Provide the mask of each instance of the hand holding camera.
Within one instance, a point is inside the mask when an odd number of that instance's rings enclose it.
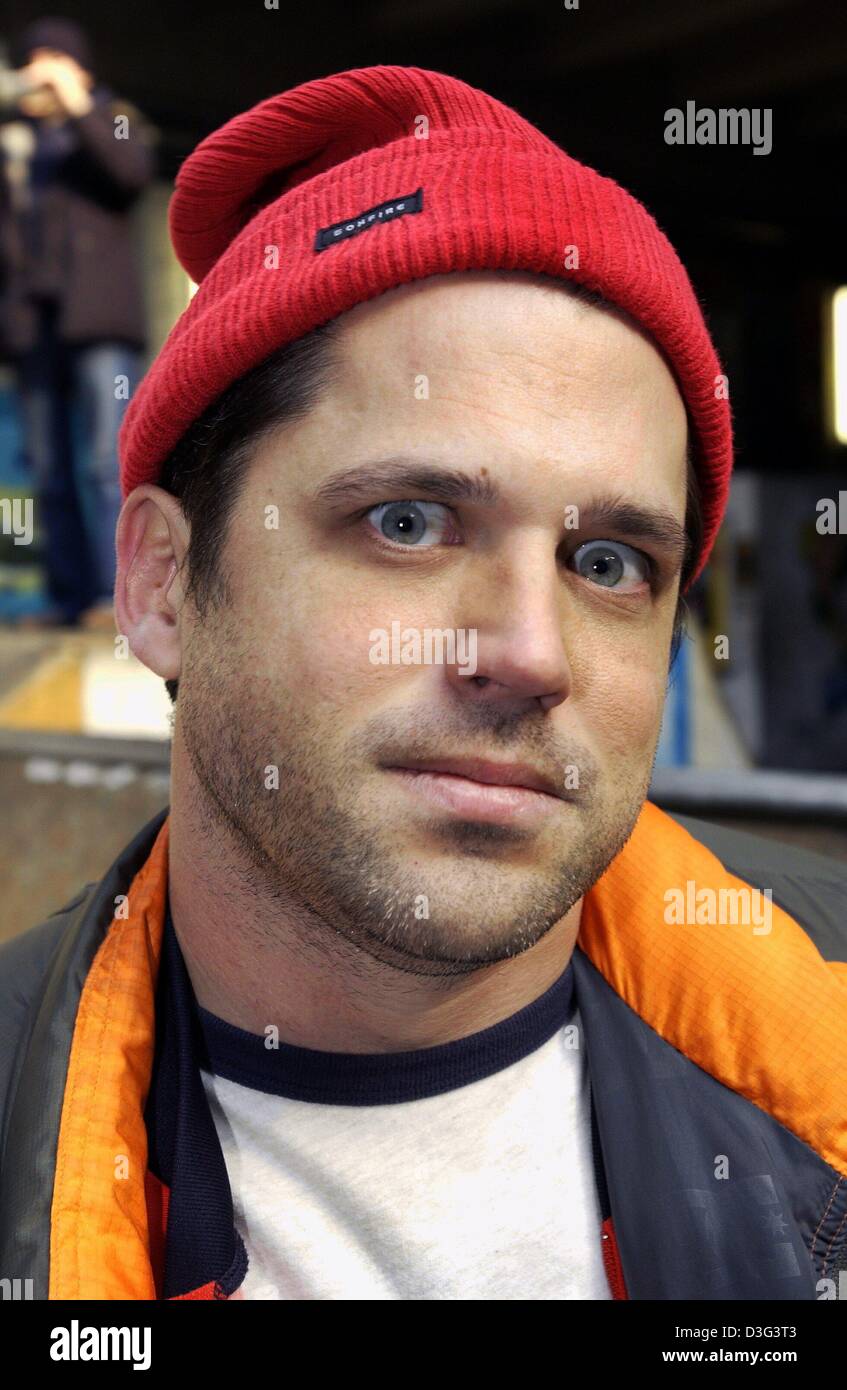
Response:
[[[16,105],[24,114],[39,117],[62,115],[67,116],[81,116],[91,109],[93,104],[90,92],[93,78],[75,59],[66,54],[41,52],[22,68],[14,69],[6,67],[0,70],[0,107],[9,108]]]

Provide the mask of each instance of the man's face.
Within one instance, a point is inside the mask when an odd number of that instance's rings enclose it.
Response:
[[[670,538],[653,538],[635,518],[595,519],[604,500],[667,515],[681,532],[685,514],[686,413],[660,354],[635,327],[528,274],[475,273],[434,277],[393,290],[345,315],[339,378],[308,417],[265,438],[251,463],[221,559],[234,602],[205,618],[184,614],[177,726],[213,815],[236,831],[264,898],[306,904],[366,951],[416,973],[449,974],[516,955],[534,945],[576,903],[625,844],[647,794],[660,726],[681,558]],[[442,801],[449,782],[395,771],[412,762],[455,757],[529,763],[561,789],[562,797],[532,796],[517,810]],[[433,489],[401,481],[320,496],[330,480],[388,458],[399,468],[450,470],[491,488],[499,500],[443,500]],[[374,662],[375,636],[406,631],[450,631],[476,643],[474,674],[461,674],[460,661]]]

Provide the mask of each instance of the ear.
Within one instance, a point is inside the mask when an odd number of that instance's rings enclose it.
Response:
[[[117,567],[114,604],[119,633],[125,635],[135,656],[162,679],[178,679],[180,674],[182,641],[181,617],[184,601],[183,570],[191,532],[178,499],[153,484],[143,484],[132,491],[123,504],[116,533]]]

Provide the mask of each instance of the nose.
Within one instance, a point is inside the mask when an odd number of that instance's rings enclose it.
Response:
[[[559,563],[548,534],[532,543],[512,547],[509,553],[482,562],[466,580],[457,608],[462,627],[475,637],[475,670],[464,675],[462,666],[452,665],[447,668],[448,678],[466,699],[536,701],[546,711],[565,701],[571,690],[572,674],[565,643],[566,600]]]

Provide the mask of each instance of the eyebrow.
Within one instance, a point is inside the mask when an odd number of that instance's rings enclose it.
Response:
[[[313,491],[311,501],[332,507],[369,502],[378,494],[395,494],[398,500],[413,500],[424,495],[429,499],[447,503],[461,502],[492,507],[502,500],[502,491],[492,479],[445,466],[427,465],[417,460],[389,457],[334,473]],[[619,495],[603,494],[594,497],[577,509],[581,525],[575,531],[605,527],[656,543],[681,561],[688,542],[685,527],[668,511],[635,503]]]
[[[405,493],[403,500],[411,500],[423,491],[439,502],[464,502],[493,506],[501,500],[501,493],[497,485],[487,478],[444,466],[425,465],[418,461],[392,457],[379,460],[333,474],[318,487],[313,495],[314,501],[331,505],[369,500],[380,491]]]

